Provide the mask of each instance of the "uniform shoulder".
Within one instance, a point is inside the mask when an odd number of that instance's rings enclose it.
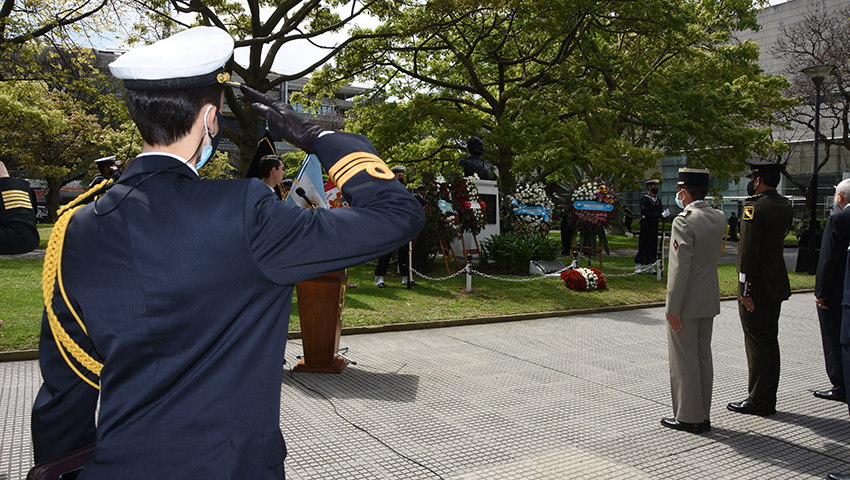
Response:
[[[0,179],[0,191],[13,190],[29,190],[29,184],[24,180],[19,178],[13,177],[4,177]]]

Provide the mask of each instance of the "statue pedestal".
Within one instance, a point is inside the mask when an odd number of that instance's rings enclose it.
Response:
[[[335,272],[298,283],[296,287],[302,336],[303,358],[292,370],[298,372],[325,373],[341,373],[348,363],[346,359],[338,356],[341,328],[341,314],[344,303],[345,291],[348,277],[343,270]]]
[[[482,230],[477,236],[479,244],[484,240],[488,239],[493,236],[500,234],[499,201],[499,192],[496,181],[492,180],[479,180],[473,182],[478,189],[480,201],[484,202],[486,206],[485,211],[486,224]],[[459,239],[452,242],[452,249],[456,252],[462,252],[464,243],[467,247],[476,245],[471,233],[464,233],[464,242]]]

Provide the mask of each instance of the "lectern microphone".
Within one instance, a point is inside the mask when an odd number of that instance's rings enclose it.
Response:
[[[307,197],[305,190],[302,187],[298,186],[295,191],[298,196],[302,197],[308,206],[311,210],[315,210],[316,208],[312,201]]]

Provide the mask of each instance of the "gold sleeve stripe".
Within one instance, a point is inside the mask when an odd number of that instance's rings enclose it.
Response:
[[[26,201],[4,202],[4,208],[7,210],[14,208],[21,208],[32,209],[32,205],[28,198]]]
[[[8,190],[2,192],[2,196],[5,209],[18,208],[23,208],[32,209],[32,205],[28,193],[21,190]]]
[[[387,179],[393,179],[395,176],[383,161],[377,156],[373,154],[365,152],[355,152],[344,157],[334,164],[328,172],[335,185],[342,190],[345,183],[355,175],[361,171],[365,171],[370,175],[376,178]]]

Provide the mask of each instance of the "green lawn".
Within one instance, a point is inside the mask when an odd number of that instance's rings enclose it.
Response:
[[[419,286],[409,290],[402,286],[400,277],[387,276],[387,289],[378,289],[373,284],[373,265],[361,265],[348,269],[349,281],[358,285],[348,290],[343,315],[343,326],[377,325],[556,311],[659,302],[663,302],[666,294],[666,281],[657,282],[654,276],[645,275],[618,277],[612,275],[628,273],[634,265],[631,257],[605,257],[602,270],[609,287],[602,291],[578,292],[569,290],[558,277],[522,282],[512,282],[475,275],[472,280],[473,293],[467,293],[465,274],[442,282],[417,279]],[[41,281],[42,259],[1,259],[0,264],[0,301],[3,326],[0,330],[0,352],[36,348],[42,310]],[[724,296],[734,296],[737,285],[736,266],[721,264],[719,268],[721,292]],[[814,288],[814,277],[789,271],[792,289]],[[619,248],[637,248],[637,239],[615,236],[610,241]],[[444,264],[439,260],[427,276],[438,280],[447,276]],[[297,304],[295,299],[289,330],[300,330]],[[515,280],[530,278],[526,276],[499,276]],[[627,268],[621,271],[612,266]]]

